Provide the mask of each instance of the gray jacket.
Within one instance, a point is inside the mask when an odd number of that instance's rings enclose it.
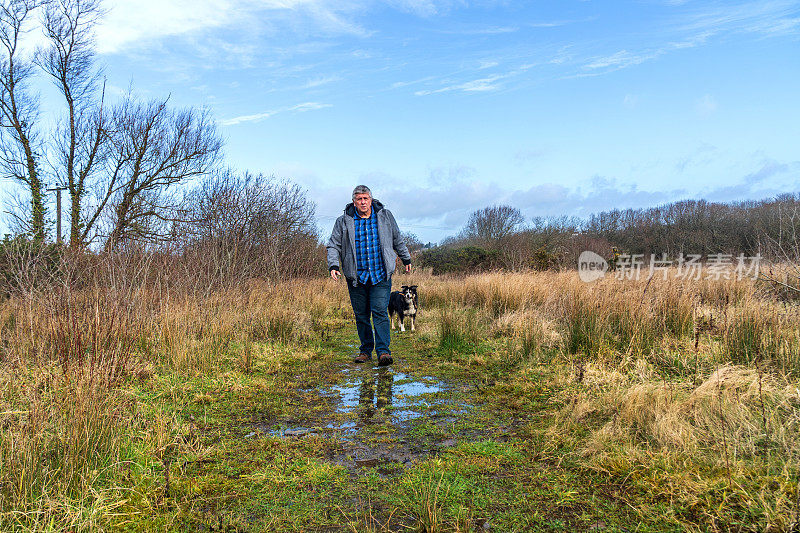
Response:
[[[357,282],[357,272],[355,246],[355,229],[354,218],[356,211],[353,202],[345,207],[343,215],[337,218],[327,245],[327,262],[330,270],[338,270],[355,286]],[[401,258],[404,265],[411,264],[411,257],[407,247],[401,235],[397,224],[392,214],[380,201],[373,199],[372,208],[376,213],[379,238],[387,277],[392,275],[395,269],[397,255]]]

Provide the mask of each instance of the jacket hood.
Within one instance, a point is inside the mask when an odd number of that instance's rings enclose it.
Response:
[[[356,210],[353,202],[351,202],[345,206],[344,210],[344,214],[349,216],[354,217],[356,213]],[[372,208],[376,213],[384,208],[383,204],[378,200],[373,198],[372,203]]]

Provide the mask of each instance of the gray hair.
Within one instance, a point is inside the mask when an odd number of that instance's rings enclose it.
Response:
[[[354,202],[356,195],[361,194],[365,194],[365,193],[370,195],[370,198],[372,198],[371,190],[365,185],[357,185],[353,191],[352,195],[352,199]]]

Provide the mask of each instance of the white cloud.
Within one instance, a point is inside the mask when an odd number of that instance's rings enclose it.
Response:
[[[632,94],[626,94],[623,100],[624,105],[629,108],[634,108],[638,106],[640,99],[638,95]]]
[[[598,69],[619,69],[624,68],[642,63],[657,56],[662,52],[631,53],[626,50],[621,50],[611,55],[592,59],[584,68],[591,70]]]
[[[706,44],[712,37],[736,33],[756,33],[767,37],[800,33],[800,10],[796,0],[749,1],[742,2],[737,5],[716,6],[693,9],[684,0],[667,1],[678,10],[672,23],[665,22],[655,36],[665,42],[635,49],[626,48],[607,55],[596,55],[583,60],[582,72],[571,77],[595,76],[638,65],[660,57],[665,54]]]
[[[342,77],[337,75],[331,75],[329,76],[321,76],[310,80],[301,87],[304,89],[315,88],[342,80]]]
[[[355,22],[358,15],[377,5],[383,4],[424,17],[447,12],[453,5],[464,5],[463,0],[106,0],[104,6],[108,12],[97,31],[98,52],[106,54],[123,52],[168,37],[191,34],[207,30],[226,27],[257,26],[261,31],[265,28],[302,29],[303,33],[349,34],[364,37],[369,36],[373,33]],[[506,32],[508,28],[489,28],[489,32]]]
[[[716,33],[727,32],[748,32],[775,35],[797,33],[800,29],[800,20],[797,3],[792,0],[775,0],[742,2],[737,5],[727,5],[691,12],[682,26],[684,30]]]
[[[251,24],[258,15],[266,12],[274,17],[289,16],[311,21],[319,31],[360,35],[369,35],[367,31],[347,18],[364,7],[364,1],[348,0],[129,0],[108,0],[104,7],[109,11],[97,30],[97,44],[99,53],[113,53],[122,52],[166,37],[190,34],[204,30]]]
[[[711,95],[706,94],[695,102],[695,109],[698,114],[702,116],[707,116],[713,114],[717,110],[718,106],[716,99]]]
[[[99,53],[109,53],[120,52],[130,47],[135,47],[143,42],[163,37],[188,33],[202,29],[222,26],[233,21],[242,12],[227,0],[173,0],[169,1],[139,0],[112,0],[104,4],[108,12],[97,31],[97,45]]]
[[[411,85],[413,85],[430,81],[437,79],[435,76],[429,76],[415,80],[407,81],[399,81],[392,84],[390,88],[399,88]]]
[[[313,102],[309,102],[307,103],[299,104],[288,109],[290,111],[294,111],[303,112],[313,110],[317,110],[332,107],[332,104],[325,104]]]
[[[260,113],[248,115],[244,115],[219,121],[222,126],[234,126],[242,123],[251,122],[259,122],[280,113],[291,112],[303,112],[333,107],[329,104],[325,104],[314,102],[307,102],[288,107],[267,111]]]
[[[358,16],[375,7],[384,5],[422,17],[444,14],[454,7],[467,5],[466,0],[105,0],[106,16],[97,31],[98,52],[107,54],[123,52],[164,38],[191,34],[226,27],[255,27],[257,31],[285,29],[298,30],[302,33],[346,34],[367,37],[373,34],[356,22]],[[491,27],[486,29],[486,33],[504,33],[517,28]]]
[[[495,83],[505,77],[500,75],[491,76],[462,83],[447,86],[432,90],[420,90],[413,93],[417,96],[422,96],[460,90],[466,92],[485,92],[499,89],[500,85]]]
[[[584,22],[592,19],[588,19],[576,20],[560,20],[544,22],[536,22],[527,24],[528,27],[537,28],[552,28],[559,27],[572,24],[578,22]]]
[[[686,189],[677,187],[658,190],[642,190],[633,182],[623,183],[615,179],[596,175],[583,184],[572,186],[559,182],[547,182],[521,187],[481,179],[475,169],[464,165],[432,168],[425,183],[406,182],[388,172],[374,171],[360,175],[359,180],[367,183],[379,199],[392,210],[402,230],[415,232],[424,240],[437,240],[458,233],[472,211],[494,204],[506,204],[520,208],[525,216],[586,216],[611,209],[646,208],[683,199],[700,198],[715,201],[736,201],[765,198],[787,189],[782,182],[795,183],[800,167],[800,161],[778,161],[763,157],[746,164],[742,172],[726,186]],[[316,202],[322,235],[327,236],[335,218],[348,201],[352,185],[321,186],[319,176],[299,166],[284,166],[275,175],[293,177],[308,188],[310,196]],[[718,148],[704,143],[688,156],[693,159],[715,154]],[[537,156],[540,150],[532,150]]]
[[[487,92],[497,90],[502,88],[500,81],[518,76],[532,68],[534,64],[526,64],[506,73],[500,74],[494,74],[481,78],[459,83],[453,83],[437,89],[431,89],[419,90],[415,92],[415,96],[423,96],[454,91],[461,91],[470,93],[475,92]]]
[[[440,32],[446,34],[467,35],[496,35],[512,33],[519,31],[519,28],[514,26],[494,26],[490,27],[467,28],[456,30],[443,30]]]
[[[452,6],[459,4],[464,4],[465,0],[385,0],[385,2],[394,7],[414,14],[418,16],[427,17],[443,13],[449,11]]]

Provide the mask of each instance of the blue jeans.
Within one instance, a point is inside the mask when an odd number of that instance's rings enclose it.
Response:
[[[351,282],[347,283],[351,302],[355,316],[357,330],[361,344],[360,353],[371,355],[374,348],[378,355],[391,352],[389,348],[390,342],[390,327],[388,315],[388,304],[391,287],[391,278],[386,279],[374,285],[370,282],[353,287]],[[372,326],[370,322],[370,314],[372,319]]]

